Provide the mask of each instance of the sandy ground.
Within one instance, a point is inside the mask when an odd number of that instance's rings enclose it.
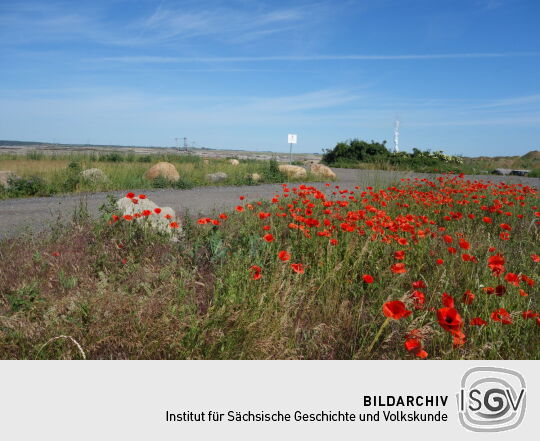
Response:
[[[0,239],[14,236],[25,231],[43,231],[59,221],[70,222],[75,210],[83,204],[92,216],[99,216],[99,209],[107,200],[107,195],[111,194],[118,198],[124,196],[126,191],[97,193],[70,195],[40,198],[13,199],[0,201]],[[238,186],[200,187],[188,190],[159,189],[145,190],[131,190],[138,194],[143,193],[160,206],[170,206],[181,216],[188,214],[192,216],[210,216],[217,210],[229,210],[240,204],[239,195],[246,196],[245,202],[259,200],[268,200],[281,191],[281,184],[265,184],[254,186]],[[401,177],[426,177],[433,179],[436,175],[397,172],[344,169],[334,169],[338,177],[338,181],[332,184],[331,190],[334,185],[352,189],[356,186],[364,187],[372,185],[375,189],[398,183]],[[530,178],[490,176],[489,180],[496,182],[509,182],[520,183],[540,188],[540,178]],[[482,179],[486,180],[486,176],[467,176],[468,179]],[[307,183],[324,189],[324,183]],[[292,186],[299,186],[295,182]]]

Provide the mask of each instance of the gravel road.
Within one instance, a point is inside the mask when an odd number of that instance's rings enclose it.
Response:
[[[41,231],[48,228],[59,220],[66,222],[71,219],[76,208],[83,204],[94,217],[99,213],[99,207],[107,201],[107,195],[111,194],[118,198],[124,196],[127,191],[112,191],[108,192],[35,198],[13,199],[0,201],[0,239],[16,235],[24,231]],[[264,199],[270,199],[281,190],[281,184],[265,184],[254,186],[210,186],[184,190],[161,189],[141,190],[131,189],[136,193],[143,193],[160,206],[171,206],[180,216],[188,213],[196,216],[212,214],[214,210],[224,210],[232,208],[240,203],[239,196],[244,194],[246,201]],[[396,183],[403,177],[429,177],[433,179],[436,175],[400,172],[345,169],[335,169],[339,182],[334,183],[344,188],[351,188],[358,185],[363,188],[370,185],[376,188]],[[482,179],[486,180],[523,183],[540,189],[540,178],[529,178],[493,176],[467,176],[468,179]],[[319,185],[322,183],[309,183],[309,185]]]

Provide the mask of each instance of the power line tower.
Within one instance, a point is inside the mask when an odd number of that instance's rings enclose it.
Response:
[[[187,137],[185,137],[183,138],[184,144],[184,150],[187,151],[188,151],[188,146]]]
[[[394,153],[398,153],[399,151],[399,131],[400,121],[398,120],[397,119],[395,123],[394,138]]]
[[[175,140],[176,149],[179,150],[179,142],[178,144],[179,138],[176,137],[174,138]]]

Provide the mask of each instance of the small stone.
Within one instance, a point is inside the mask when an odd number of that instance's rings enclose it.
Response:
[[[216,173],[207,174],[207,179],[214,183],[216,182],[220,182],[225,180],[228,179],[228,175],[226,173],[222,172],[214,172]]]

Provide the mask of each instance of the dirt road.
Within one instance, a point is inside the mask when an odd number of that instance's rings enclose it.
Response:
[[[95,216],[99,214],[99,208],[107,199],[107,195],[111,194],[118,198],[125,195],[126,191],[109,192],[48,197],[4,200],[0,202],[0,239],[17,235],[23,231],[40,231],[48,228],[59,220],[66,222],[71,219],[75,210],[82,205],[86,207],[91,215]],[[195,216],[202,215],[209,215],[215,210],[228,210],[239,204],[239,196],[244,195],[247,201],[265,199],[270,199],[281,190],[281,184],[266,184],[255,186],[236,186],[200,187],[188,190],[157,189],[147,190],[129,189],[137,193],[143,193],[160,206],[171,206],[180,216],[188,213]],[[370,185],[377,188],[399,182],[401,177],[429,177],[433,179],[435,175],[399,172],[344,169],[334,169],[339,179],[334,185],[339,185],[343,188],[352,188],[357,185],[363,188]],[[531,178],[488,176],[470,176],[466,178],[510,182],[520,182],[540,189],[540,178]],[[321,183],[311,183],[308,185],[321,185]]]

